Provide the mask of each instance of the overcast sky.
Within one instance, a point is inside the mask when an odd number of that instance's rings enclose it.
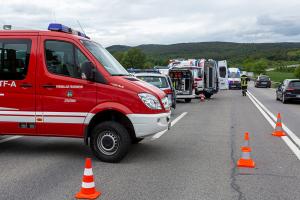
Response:
[[[169,44],[187,42],[218,41],[245,42],[281,42],[285,41],[294,42],[300,42],[300,0],[0,0],[0,25],[9,24],[19,28],[46,29],[49,22],[59,22],[70,26],[79,29],[78,20],[88,35],[105,46],[116,44],[130,45],[149,44]]]

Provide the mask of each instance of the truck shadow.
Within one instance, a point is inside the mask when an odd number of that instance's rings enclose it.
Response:
[[[85,157],[93,156],[88,146],[85,146],[81,140],[77,139],[65,139],[61,140],[60,138],[50,139],[45,139],[29,137],[24,137],[26,138],[21,138],[4,143],[0,144],[1,151],[0,154],[7,154],[11,156],[19,156],[19,157],[23,155],[25,157],[29,156],[40,157],[48,156],[55,157],[57,156],[69,157],[81,159]]]

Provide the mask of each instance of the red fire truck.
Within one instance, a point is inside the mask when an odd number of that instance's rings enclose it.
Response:
[[[170,120],[170,109],[167,96],[164,92],[131,76],[127,72],[106,49],[99,44],[89,39],[86,35],[61,24],[50,24],[47,31],[0,31],[0,135],[21,135],[67,137],[84,138],[85,144],[90,145],[92,151],[100,160],[108,162],[118,162],[125,156],[129,149],[131,143],[135,143],[147,137],[169,128]]]

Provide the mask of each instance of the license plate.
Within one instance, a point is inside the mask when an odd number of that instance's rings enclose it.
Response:
[[[262,82],[263,85],[266,85],[268,83],[266,82]]]
[[[230,86],[233,87],[237,87],[234,85]]]

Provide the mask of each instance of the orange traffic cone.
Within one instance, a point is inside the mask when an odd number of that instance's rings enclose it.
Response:
[[[100,192],[96,191],[95,186],[91,160],[90,158],[86,158],[84,173],[82,181],[82,186],[80,192],[77,193],[75,197],[75,198],[80,199],[94,199],[98,198],[101,194]]]
[[[251,148],[249,144],[250,143],[249,134],[248,132],[245,132],[244,139],[244,141],[245,139],[244,144],[241,148],[242,152],[251,152]]]
[[[250,154],[252,153],[250,152],[246,152],[242,151],[242,158],[239,159],[237,163],[237,166],[240,167],[253,168],[255,167],[255,163],[252,159]]]
[[[274,136],[280,137],[282,136],[286,136],[286,135],[282,128],[281,116],[279,112],[277,116],[277,121],[275,129],[272,134]]]

